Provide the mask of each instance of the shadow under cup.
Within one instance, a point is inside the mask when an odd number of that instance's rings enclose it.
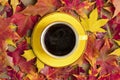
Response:
[[[43,50],[49,55],[53,57],[64,57],[69,55],[72,54],[72,53],[74,50],[76,46],[77,42],[77,36],[76,32],[72,27],[72,26],[67,23],[63,22],[55,22],[49,25],[43,30],[41,38],[41,42]]]

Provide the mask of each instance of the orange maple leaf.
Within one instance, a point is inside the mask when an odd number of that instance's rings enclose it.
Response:
[[[113,17],[114,17],[119,14],[117,13],[120,13],[120,1],[118,0],[112,0],[113,6],[114,4],[115,9]]]
[[[34,5],[29,5],[26,9],[22,11],[23,14],[28,15],[34,15],[32,16],[37,15],[38,15],[42,16],[48,13],[53,12],[56,10],[58,10],[56,9],[60,7],[60,5],[61,5],[59,0],[38,0],[36,4]]]

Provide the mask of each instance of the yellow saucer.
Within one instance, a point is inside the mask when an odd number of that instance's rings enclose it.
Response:
[[[35,27],[32,34],[31,44],[33,49],[34,53],[39,60],[48,65],[54,67],[61,67],[69,65],[76,61],[82,54],[86,46],[87,36],[85,33],[85,32],[79,21],[70,15],[64,13],[57,12],[49,14],[41,19]],[[69,24],[74,28],[78,35],[78,36],[77,40],[78,39],[76,48],[75,49],[72,53],[72,54],[69,55],[61,58],[60,57],[56,58],[51,56],[46,53],[42,47],[41,40],[40,42],[42,33],[46,27],[50,24],[54,23],[55,22],[64,22]]]

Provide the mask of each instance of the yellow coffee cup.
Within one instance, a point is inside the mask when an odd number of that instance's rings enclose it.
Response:
[[[32,36],[31,42],[34,53],[39,60],[48,65],[54,67],[60,67],[69,65],[76,61],[82,54],[83,53],[86,46],[87,36],[85,33],[85,31],[80,23],[77,19],[72,16],[71,15],[59,12],[56,12],[49,14],[43,17],[38,23],[35,27],[33,31]]]

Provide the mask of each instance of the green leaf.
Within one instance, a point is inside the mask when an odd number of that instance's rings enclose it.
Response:
[[[35,56],[32,50],[31,49],[29,50],[25,50],[23,55],[22,55],[25,59],[26,57],[27,62],[28,61],[32,59],[36,57]]]

